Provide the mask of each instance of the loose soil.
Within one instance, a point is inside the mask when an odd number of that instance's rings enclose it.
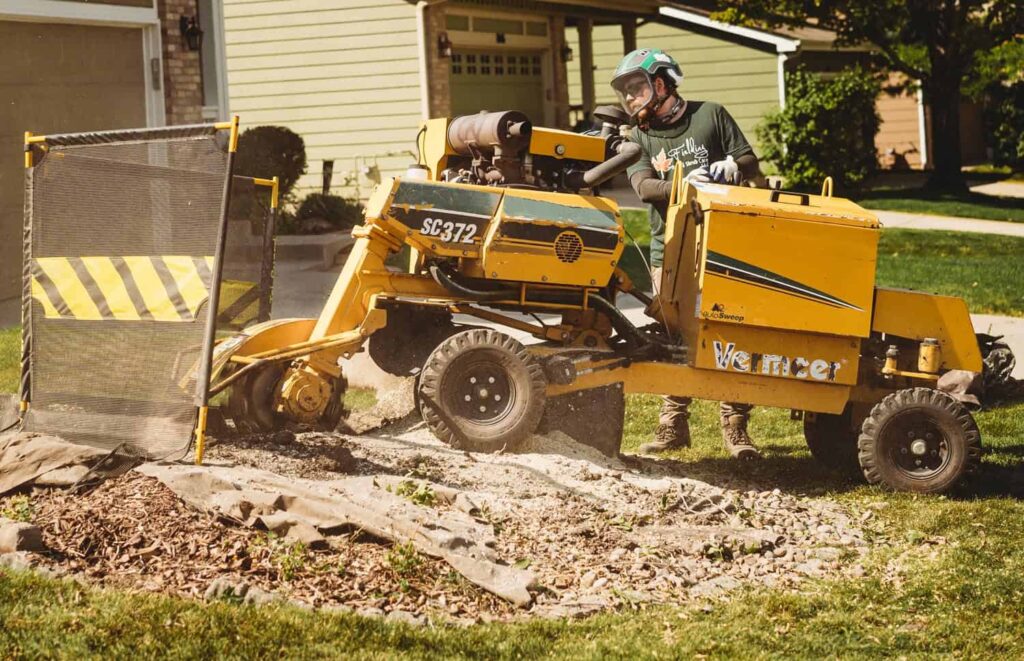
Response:
[[[61,490],[37,490],[32,494],[33,518],[52,552],[42,562],[93,582],[131,589],[202,597],[216,579],[304,605],[357,610],[366,614],[395,614],[412,621],[453,619],[466,622],[536,616],[574,616],[616,607],[682,602],[756,584],[792,589],[806,578],[860,570],[858,560],[869,544],[859,516],[827,500],[804,498],[754,487],[722,488],[686,477],[685,464],[637,457],[610,458],[559,433],[532,437],[518,454],[473,454],[443,446],[420,422],[410,419],[363,434],[290,433],[222,439],[208,447],[207,462],[247,465],[305,479],[329,480],[350,475],[400,476],[404,495],[421,507],[446,508],[445,500],[431,495],[445,489],[461,491],[477,506],[473,516],[494,528],[498,558],[537,574],[533,605],[521,610],[465,580],[442,561],[354,530],[328,537],[328,547],[311,549],[192,510],[159,481],[131,472],[78,496]]]

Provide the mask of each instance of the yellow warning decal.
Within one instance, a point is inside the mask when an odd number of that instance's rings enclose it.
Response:
[[[125,256],[121,257],[48,257],[32,259],[32,296],[42,307],[46,318],[86,320],[99,320],[189,322],[196,320],[200,307],[207,301],[212,280],[213,257],[171,256]]]

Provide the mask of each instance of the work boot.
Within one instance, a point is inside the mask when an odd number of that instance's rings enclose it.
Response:
[[[639,450],[640,454],[655,454],[671,450],[690,447],[691,443],[689,427],[687,422],[683,421],[682,425],[675,425],[659,424],[654,437],[654,441],[640,446]]]
[[[753,443],[747,432],[747,415],[734,414],[721,417],[723,439],[726,447],[734,458],[746,460],[753,460],[760,459],[761,455]]]

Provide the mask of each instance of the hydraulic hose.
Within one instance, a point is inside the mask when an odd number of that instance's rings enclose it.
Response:
[[[510,288],[494,290],[478,290],[467,287],[457,282],[445,273],[436,265],[431,265],[429,268],[430,273],[435,282],[454,294],[462,297],[485,301],[489,301],[513,298],[518,298],[518,291]]]
[[[639,145],[629,142],[624,142],[619,145],[617,155],[583,172],[575,171],[569,172],[566,177],[566,183],[569,188],[577,189],[582,188],[594,188],[609,180],[639,160],[642,152]]]
[[[436,265],[430,265],[429,270],[435,282],[457,296],[482,301],[493,301],[518,298],[519,292],[514,289],[480,290],[471,288],[457,282]],[[624,339],[631,348],[637,348],[646,342],[636,327],[621,311],[605,298],[592,292],[587,298],[593,307],[608,316],[613,329]],[[579,303],[572,295],[546,294],[535,292],[532,301],[558,303],[571,305]]]

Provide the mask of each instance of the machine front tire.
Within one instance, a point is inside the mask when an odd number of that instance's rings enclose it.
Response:
[[[859,477],[861,472],[858,460],[858,447],[859,427],[851,420],[852,406],[848,405],[841,415],[823,413],[805,414],[804,421],[804,436],[813,458],[824,467],[852,477]]]
[[[427,360],[419,377],[418,397],[420,411],[429,428],[441,441],[454,447],[477,452],[491,452],[514,448],[536,430],[545,408],[547,383],[541,366],[520,342],[503,333],[489,329],[473,329],[453,335],[438,346]]]
[[[963,478],[977,471],[981,456],[980,432],[970,413],[953,397],[943,392],[927,388],[913,388],[892,393],[875,406],[864,422],[858,442],[858,460],[868,483],[881,483],[894,490],[924,493],[942,493],[954,488]]]

